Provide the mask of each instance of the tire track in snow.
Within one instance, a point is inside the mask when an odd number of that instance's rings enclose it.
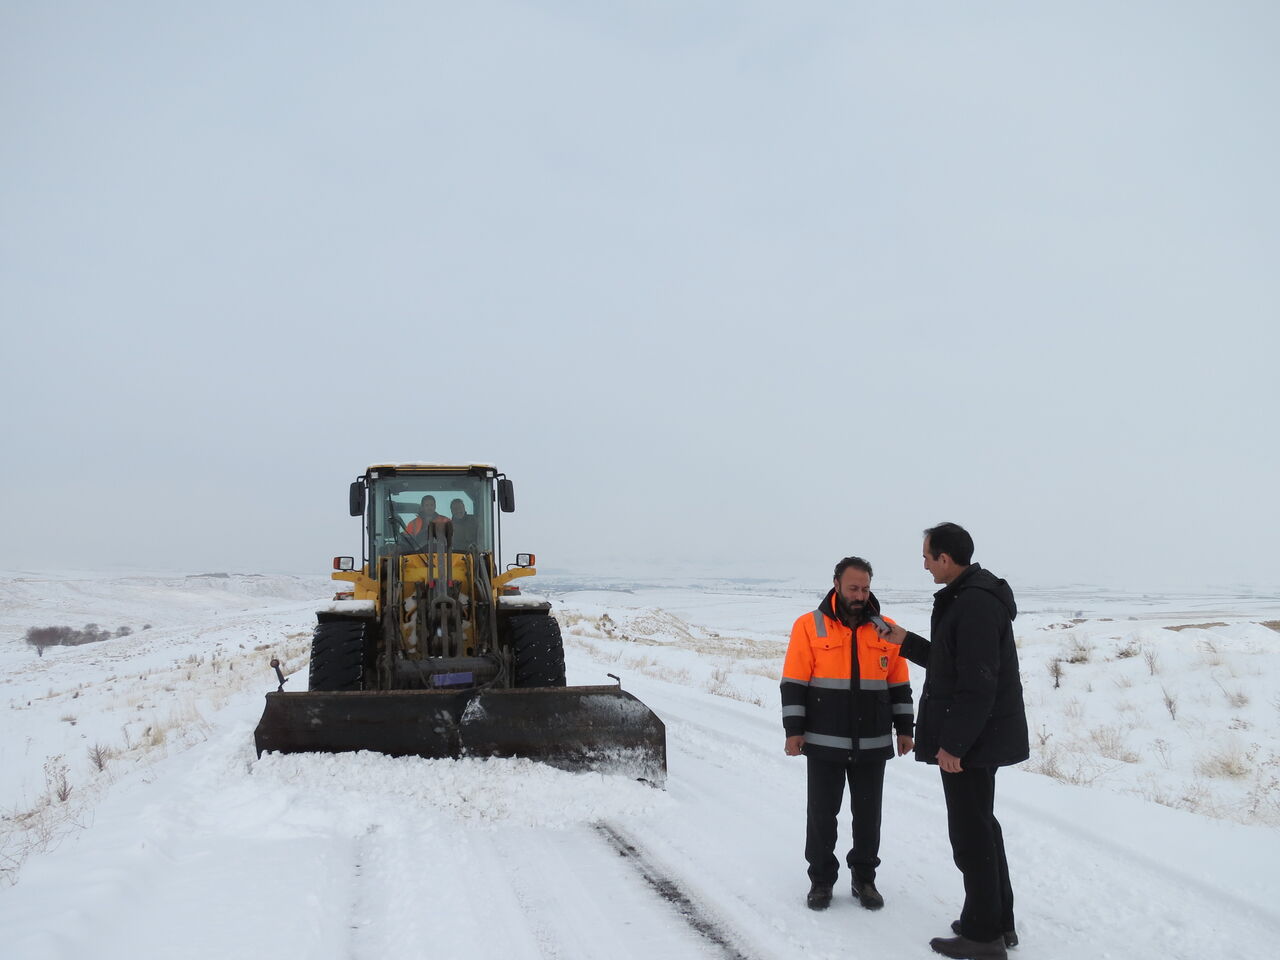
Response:
[[[504,861],[505,881],[522,911],[544,960],[637,960],[724,957],[711,950],[705,939],[685,926],[671,924],[665,903],[653,897],[632,870],[602,848],[596,832],[585,826],[553,835],[520,831],[498,838],[494,844]]]
[[[365,879],[366,870],[374,848],[373,838],[379,828],[377,824],[370,824],[363,837],[356,842],[353,858],[353,869],[352,892],[349,919],[347,924],[349,937],[347,953],[350,960],[360,960],[368,952],[362,950],[361,945],[366,930],[372,922],[373,906],[369,898],[369,889]]]
[[[660,897],[670,905],[681,919],[698,935],[718,948],[720,954],[729,960],[749,960],[748,956],[737,947],[722,926],[688,896],[675,880],[661,872],[645,854],[615,826],[602,822],[593,826]]]

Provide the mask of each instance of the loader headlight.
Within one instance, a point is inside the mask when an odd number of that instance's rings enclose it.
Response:
[[[514,566],[523,568],[534,566],[536,561],[535,555],[531,553],[520,553],[516,555]]]
[[[333,569],[339,571],[352,571],[354,568],[354,557],[333,557]]]

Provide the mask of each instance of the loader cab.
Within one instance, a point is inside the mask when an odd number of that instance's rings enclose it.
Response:
[[[495,508],[502,494],[498,487],[510,484],[491,468],[475,466],[450,470],[435,469],[425,470],[389,466],[371,469],[352,485],[351,506],[353,515],[365,514],[369,572],[378,570],[378,557],[418,552],[425,540],[424,528],[434,517],[423,515],[434,507],[434,516],[450,522],[453,551],[493,555],[496,568],[498,534]]]

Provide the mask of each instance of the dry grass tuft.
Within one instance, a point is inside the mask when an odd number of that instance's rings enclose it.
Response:
[[[1237,747],[1232,746],[1218,752],[1201,757],[1196,766],[1195,771],[1198,775],[1211,778],[1242,779],[1248,775],[1251,768],[1247,756]]]
[[[1127,763],[1137,763],[1140,759],[1140,755],[1127,747],[1124,740],[1125,728],[1119,725],[1095,727],[1090,733],[1091,738],[1103,757]]]
[[[1079,664],[1088,663],[1091,659],[1093,650],[1092,646],[1083,641],[1078,637],[1072,639],[1071,643],[1065,653],[1064,659],[1069,663],[1074,664]]]
[[[1117,650],[1116,655],[1116,659],[1126,659],[1141,655],[1143,651],[1142,647],[1133,639],[1129,639],[1125,645]]]

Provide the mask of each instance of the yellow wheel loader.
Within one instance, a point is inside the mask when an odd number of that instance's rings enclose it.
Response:
[[[512,581],[535,574],[532,555],[522,554],[505,570],[500,561],[500,515],[515,508],[512,482],[491,465],[384,464],[369,467],[350,487],[350,514],[363,518],[363,564],[357,569],[354,557],[335,557],[333,577],[346,587],[316,613],[307,692],[276,691],[266,694],[266,707],[255,732],[257,752],[340,752],[368,750],[396,756],[451,757],[527,757],[568,769],[591,769],[622,773],[662,786],[666,773],[665,725],[650,709],[619,685],[566,687],[562,637],[548,601],[521,594]]]

